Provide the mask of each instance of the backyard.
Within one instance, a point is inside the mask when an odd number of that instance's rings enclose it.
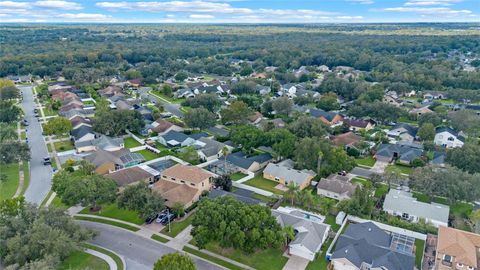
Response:
[[[133,138],[131,137],[129,137],[124,139],[124,147],[127,148],[132,148],[137,147],[143,145],[141,144]]]
[[[13,164],[0,165],[0,177],[2,177],[1,181],[0,182],[0,201],[2,200],[12,198],[15,193],[17,189],[19,182],[19,167],[18,163],[11,163]]]
[[[162,154],[165,152],[163,151],[159,154],[157,154],[149,150],[145,149],[143,150],[138,151],[134,152],[137,153],[141,154],[144,157],[146,161],[148,161],[161,157],[168,155],[169,154]]]
[[[356,162],[358,166],[371,168],[372,167],[373,167],[376,161],[372,156],[366,156],[368,157],[359,158],[355,159]]]
[[[262,189],[277,194],[283,194],[283,191],[280,190],[275,188],[278,184],[279,183],[263,178],[263,176],[261,175],[259,175],[248,181],[243,184],[245,184]]]
[[[246,174],[240,172],[236,172],[230,175],[232,180],[233,181],[237,181],[247,176]]]

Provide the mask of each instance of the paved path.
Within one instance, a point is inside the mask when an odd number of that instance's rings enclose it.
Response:
[[[369,178],[375,173],[368,169],[367,169],[359,167],[356,167],[349,173],[356,176],[360,176],[365,178]]]
[[[289,259],[285,265],[284,264],[283,270],[301,270],[305,269],[310,261],[304,258],[299,257],[294,255],[290,255]]]
[[[163,255],[178,251],[170,247],[169,247],[162,243],[142,237],[130,231],[112,226],[93,222],[77,220],[77,222],[83,226],[96,230],[99,234],[91,242],[101,247],[104,247],[111,250],[125,258],[126,266],[127,269],[143,270],[149,270],[153,268],[153,264]],[[192,256],[197,266],[197,270],[215,270],[226,269],[224,268],[199,258]]]
[[[193,227],[191,226],[193,225],[190,225],[181,232],[174,238],[167,243],[167,245],[173,248],[180,250],[182,250],[184,246],[188,244],[192,238],[192,237],[190,233]]]
[[[40,205],[51,189],[53,175],[51,166],[43,166],[43,158],[49,156],[45,142],[42,133],[41,125],[35,116],[33,111],[35,107],[34,98],[32,91],[32,86],[18,86],[22,91],[23,97],[22,106],[25,116],[29,124],[27,133],[28,143],[31,150],[30,175],[31,174],[30,183],[25,193],[25,197],[26,201]]]
[[[99,252],[95,250],[89,249],[85,249],[85,252],[97,257],[107,262],[109,266],[110,270],[118,270],[116,262],[109,256],[106,255],[106,254]]]
[[[180,118],[183,118],[184,114],[180,109],[180,105],[171,103],[164,99],[154,95],[145,90],[139,90],[141,96],[143,96],[150,100],[151,102],[156,103],[161,103],[165,110]]]

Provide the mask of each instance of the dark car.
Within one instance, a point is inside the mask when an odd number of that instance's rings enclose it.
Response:
[[[43,165],[51,165],[51,161],[50,157],[44,157],[43,161]]]
[[[38,113],[38,109],[35,108],[34,111],[34,113]]]
[[[154,221],[155,221],[158,215],[154,215],[154,216],[147,218],[145,221],[146,224],[150,224]]]
[[[169,213],[169,214],[165,216],[162,220],[161,224],[166,225],[170,222],[172,222],[176,217],[177,216],[173,213]]]

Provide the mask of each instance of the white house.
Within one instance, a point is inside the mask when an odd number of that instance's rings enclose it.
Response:
[[[436,130],[436,134],[434,140],[434,144],[442,146],[447,148],[451,148],[462,147],[464,144],[464,137],[458,134],[457,132],[450,128],[437,128]]]

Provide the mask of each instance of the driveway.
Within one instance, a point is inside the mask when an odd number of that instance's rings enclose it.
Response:
[[[292,255],[290,255],[289,259],[285,265],[284,264],[283,270],[301,270],[305,269],[308,265],[310,261],[304,258],[298,256]]]
[[[375,173],[370,170],[371,169],[365,169],[360,167],[356,167],[349,173],[356,176],[358,176],[366,178],[369,178]]]
[[[158,98],[155,96],[149,93],[145,90],[141,90],[139,89],[138,91],[142,97],[145,97],[150,100],[150,102],[156,103],[161,103],[165,110],[180,118],[183,118],[184,114],[180,109],[180,105],[178,104],[174,104],[170,103]]]
[[[126,263],[127,269],[144,270],[151,270],[154,264],[162,255],[174,252],[176,252],[176,250],[154,240],[147,239],[132,232],[119,228],[104,224],[85,221],[76,221],[81,225],[95,230],[100,233],[91,242],[102,247],[109,249],[124,257]],[[209,262],[198,258],[193,258],[197,266],[197,270],[219,270],[224,269]]]
[[[34,97],[32,91],[32,86],[18,86],[22,91],[23,99],[22,104],[22,108],[29,125],[27,128],[27,133],[28,143],[31,151],[30,170],[30,183],[24,194],[26,201],[40,205],[51,189],[53,173],[51,166],[43,166],[43,158],[49,156],[43,135],[42,134],[41,124],[37,120],[33,111],[36,105],[34,101]]]

